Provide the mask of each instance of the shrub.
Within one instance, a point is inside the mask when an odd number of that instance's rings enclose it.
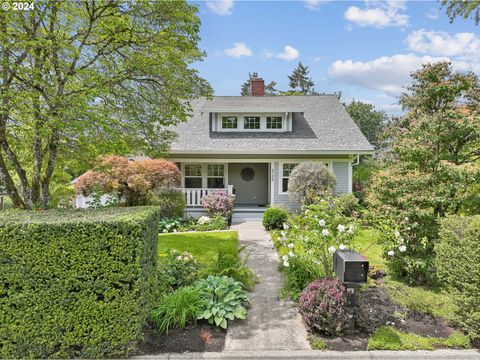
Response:
[[[179,231],[206,231],[223,230],[227,229],[227,220],[224,216],[217,215],[213,217],[203,217],[198,220],[193,219],[184,223],[183,225],[179,227]]]
[[[290,175],[288,183],[288,191],[290,196],[296,201],[302,204],[310,204],[314,202],[317,197],[332,193],[334,187],[336,183],[335,175],[323,164],[318,162],[306,162],[295,166]]]
[[[196,323],[198,313],[200,308],[202,308],[204,301],[198,289],[194,287],[182,287],[174,292],[163,297],[160,302],[160,305],[155,308],[151,313],[151,320],[155,327],[161,332],[168,332],[169,329],[174,328],[184,328],[188,325]]]
[[[289,258],[288,266],[282,266],[282,272],[284,276],[284,288],[283,290],[284,294],[295,300],[297,300],[302,291],[309,284],[325,275],[321,266],[308,254],[297,254],[294,256]]]
[[[182,218],[184,214],[184,210],[186,205],[185,196],[180,190],[164,188],[155,193],[155,195],[151,197],[153,199],[147,202],[152,205],[156,205],[160,207],[160,212],[162,217],[167,218]]]
[[[235,198],[235,195],[229,194],[225,191],[219,190],[210,193],[206,195],[201,199],[202,205],[207,211],[211,215],[220,215],[225,217],[229,217],[232,215]]]
[[[256,275],[246,264],[249,257],[249,253],[243,260],[239,254],[246,249],[243,246],[236,254],[220,250],[218,254],[218,259],[214,267],[208,270],[212,275],[221,276],[226,276],[232,278],[241,283],[244,289],[249,290],[253,290],[258,279]]]
[[[334,203],[338,210],[342,215],[349,216],[355,216],[357,211],[360,209],[359,206],[359,200],[354,194],[350,193],[348,194],[343,194],[338,196],[334,198]]]
[[[172,289],[175,289],[193,283],[197,278],[197,274],[200,267],[198,263],[190,253],[186,252],[182,253],[176,250],[171,250],[159,265],[159,282],[167,286]]]
[[[198,315],[198,319],[206,319],[210,323],[220,327],[226,329],[228,325],[227,321],[237,318],[241,319],[245,319],[247,311],[243,304],[251,302],[242,288],[242,284],[229,277],[223,276],[221,277],[209,276],[196,282],[196,287],[200,292],[204,301]]]
[[[435,248],[437,254],[436,263],[439,278],[453,291],[453,298],[457,305],[457,309],[456,314],[459,325],[475,340],[480,339],[480,226],[480,216],[465,217],[457,216],[450,216],[441,221],[440,239]]]
[[[283,228],[283,224],[287,222],[289,216],[289,212],[286,209],[278,207],[271,207],[273,208],[268,208],[265,212],[263,216],[262,223],[266,230],[270,230],[279,229]]]
[[[347,292],[343,284],[337,278],[323,278],[315,281],[308,285],[302,293],[299,300],[299,307],[306,325],[311,329],[329,335],[339,335],[346,332],[350,325],[351,320],[353,316],[352,310],[348,305]]]
[[[111,208],[95,210],[52,210],[40,212],[0,212],[0,340],[0,358],[93,358],[126,356],[132,344],[139,338],[151,307],[156,278],[158,209],[149,207],[134,208]]]
[[[76,190],[86,195],[90,195],[96,188],[100,189],[101,193],[106,194],[115,192],[124,200],[127,206],[135,206],[148,204],[153,195],[154,190],[159,187],[165,187],[178,186],[180,183],[180,172],[174,163],[164,159],[147,159],[131,161],[126,157],[118,156],[107,156],[102,158],[97,166],[93,169],[80,176],[75,184]]]

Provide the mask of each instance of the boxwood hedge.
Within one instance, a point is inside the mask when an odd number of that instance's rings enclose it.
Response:
[[[116,208],[92,210],[28,212],[0,212],[0,358],[95,358],[127,355],[139,337],[148,312],[156,280],[157,226],[159,218],[158,209],[150,207]]]

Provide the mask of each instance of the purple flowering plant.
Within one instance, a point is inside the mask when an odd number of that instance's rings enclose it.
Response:
[[[203,207],[209,214],[213,216],[218,215],[228,217],[232,215],[235,199],[235,195],[226,193],[228,192],[219,190],[210,193],[204,196],[201,201]]]

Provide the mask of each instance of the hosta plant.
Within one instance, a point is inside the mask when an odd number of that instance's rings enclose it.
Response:
[[[250,299],[248,298],[246,293],[242,288],[242,284],[234,279],[225,276],[219,277],[210,275],[205,279],[201,279],[195,283],[196,288],[198,289],[204,301],[197,314],[197,319],[205,319],[210,323],[220,327],[226,329],[228,325],[228,320],[233,320],[236,318],[245,319],[247,311],[243,304],[250,303]]]

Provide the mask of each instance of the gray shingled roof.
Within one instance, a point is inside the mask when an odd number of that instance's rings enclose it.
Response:
[[[193,152],[204,153],[208,152],[215,153],[260,153],[307,152],[362,152],[374,150],[373,148],[347,113],[335,95],[321,95],[317,96],[288,96],[244,97],[240,96],[220,97],[214,97],[211,101],[204,98],[196,100],[193,105],[194,114],[187,122],[179,124],[173,130],[178,133],[178,138],[172,143],[171,154]],[[209,121],[209,112],[223,112],[231,112],[294,112],[292,132],[211,132]]]

